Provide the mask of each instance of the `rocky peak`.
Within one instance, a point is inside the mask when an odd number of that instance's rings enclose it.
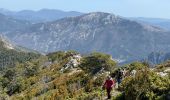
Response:
[[[117,16],[113,14],[101,12],[91,12],[93,13],[89,13],[78,17],[76,18],[79,18],[80,23],[81,22],[90,22],[88,21],[98,23],[102,22],[113,23],[117,22],[121,20],[121,17]]]

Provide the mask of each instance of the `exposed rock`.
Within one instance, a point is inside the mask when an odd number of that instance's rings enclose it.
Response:
[[[160,72],[156,73],[162,77],[163,77],[168,75],[168,73]]]
[[[59,71],[63,72],[64,70],[76,68],[80,63],[81,58],[82,58],[80,54],[76,54],[78,55],[73,55],[69,61],[68,60],[67,65],[66,63],[64,67],[63,65],[63,68]]]

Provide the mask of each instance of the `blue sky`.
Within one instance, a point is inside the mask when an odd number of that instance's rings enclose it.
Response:
[[[15,11],[27,9],[32,10],[38,10],[43,8],[56,9],[67,11],[72,11],[89,12],[93,12],[98,11],[114,13],[114,14],[126,17],[149,17],[162,18],[166,18],[170,19],[170,0],[0,0],[0,8],[3,8],[13,10]]]

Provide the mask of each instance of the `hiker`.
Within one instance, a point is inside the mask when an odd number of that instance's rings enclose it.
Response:
[[[121,69],[118,69],[116,77],[118,84],[120,84],[122,80],[123,76],[123,73]]]
[[[109,76],[108,76],[106,81],[105,82],[103,86],[104,87],[102,88],[107,90],[107,93],[108,99],[111,99],[111,94],[110,94],[112,89],[115,85],[115,81]]]

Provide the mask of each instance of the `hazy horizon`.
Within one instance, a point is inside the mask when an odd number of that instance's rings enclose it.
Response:
[[[25,10],[32,11],[36,11],[34,12],[46,9],[49,10],[57,10],[67,12],[74,11],[72,10],[67,10],[55,9],[47,8],[43,8],[35,10],[31,9],[27,9],[15,10],[8,9],[4,8],[0,8],[0,10],[3,10],[1,9],[10,11],[14,12],[27,11]],[[170,18],[165,18],[155,17],[151,17],[137,16],[122,16],[117,14],[113,12],[109,12],[99,11],[91,11],[94,12],[101,12],[114,14],[122,17],[133,18],[145,18],[158,19],[165,19],[170,20]],[[87,13],[92,13],[90,12],[84,12],[76,11],[74,12]]]
[[[169,5],[170,1],[166,0],[141,0],[143,1],[135,0],[121,0],[117,1],[113,0],[106,0],[108,1],[100,0],[101,1],[95,0],[92,1],[88,0],[84,1],[76,0],[66,1],[68,0],[50,0],[46,1],[42,0],[31,0],[27,1],[19,0],[12,0],[14,1],[8,0],[0,0],[0,8],[2,8],[14,11],[28,10],[32,10],[36,11],[42,9],[53,9],[65,11],[76,11],[85,13],[92,12],[106,12],[111,13],[125,17],[138,17],[157,18],[170,19],[170,14],[166,12],[170,11],[170,9]]]

